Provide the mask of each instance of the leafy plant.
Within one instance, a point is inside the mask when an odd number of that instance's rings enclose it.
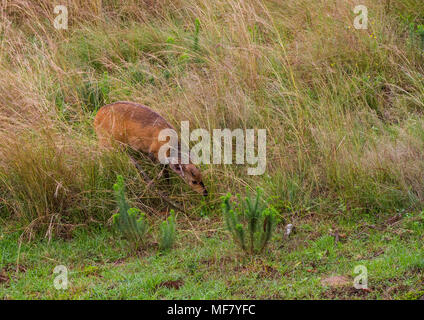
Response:
[[[137,208],[131,208],[126,200],[124,180],[122,176],[118,174],[117,178],[117,182],[113,185],[116,201],[120,212],[113,216],[113,223],[122,234],[132,245],[133,249],[137,249],[146,242],[146,235],[149,228],[144,214]],[[167,220],[162,222],[160,226],[160,231],[159,250],[166,251],[171,249],[175,241],[176,235],[176,219],[174,210],[171,210],[171,213]]]
[[[197,18],[196,18],[194,23],[195,25],[194,37],[193,48],[194,51],[199,51],[199,42],[200,24],[200,20]]]
[[[418,35],[421,41],[421,48],[424,49],[424,25],[419,25],[417,26],[417,30],[416,32]]]
[[[240,246],[243,251],[250,254],[261,253],[265,248],[271,238],[275,225],[277,211],[271,206],[267,207],[261,199],[262,190],[257,187],[257,193],[255,198],[246,197],[242,203],[235,206],[231,204],[230,199],[232,195],[229,193],[223,197],[222,209],[226,225],[231,234],[234,241]]]
[[[160,227],[161,235],[159,246],[160,249],[164,251],[169,250],[173,245],[175,241],[176,233],[176,223],[175,214],[174,210],[171,210],[171,214],[167,219],[166,221],[163,221]]]
[[[411,23],[409,24],[410,32],[410,37],[412,41],[412,43],[414,43],[416,38],[418,38],[420,48],[424,50],[424,25],[420,24],[416,25],[415,23]]]
[[[214,212],[215,208],[215,206],[214,204],[209,202],[209,201],[202,200],[201,202],[200,209],[200,215],[202,218],[206,218],[210,216]]]
[[[113,216],[113,223],[122,234],[132,245],[136,249],[145,242],[145,237],[148,230],[148,226],[145,218],[145,214],[141,212],[138,208],[130,208],[126,200],[125,195],[125,189],[124,180],[122,176],[118,174],[117,181],[113,186],[116,200],[120,212]]]

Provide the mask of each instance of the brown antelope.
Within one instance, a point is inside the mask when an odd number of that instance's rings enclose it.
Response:
[[[159,161],[159,149],[168,141],[159,141],[158,136],[162,129],[170,129],[175,130],[164,118],[154,111],[147,107],[136,103],[128,102],[117,102],[104,106],[99,109],[94,121],[95,130],[101,145],[106,146],[110,146],[113,140],[129,146],[133,149],[148,154],[154,161]],[[193,163],[181,164],[181,156],[179,152],[178,160],[176,164],[169,163],[169,167],[185,181],[191,188],[197,192],[207,196],[207,191],[202,181],[202,173]]]

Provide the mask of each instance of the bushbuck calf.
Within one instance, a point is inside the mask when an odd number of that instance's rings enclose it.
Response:
[[[154,111],[147,107],[136,103],[128,102],[117,102],[112,104],[106,105],[99,109],[94,121],[95,130],[101,145],[106,146],[110,146],[113,140],[129,146],[134,150],[143,152],[147,154],[156,161],[159,161],[159,149],[168,141],[159,141],[158,136],[162,129],[170,129],[175,130],[164,118]],[[178,152],[178,163],[174,164],[170,163],[169,167],[189,184],[191,188],[197,192],[207,196],[207,191],[202,181],[202,175],[200,170],[192,163],[182,165],[180,152]]]

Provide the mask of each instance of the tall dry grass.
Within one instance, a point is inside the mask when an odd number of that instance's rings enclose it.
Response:
[[[144,194],[146,206],[155,207],[154,193],[144,191],[144,184],[135,174],[122,153],[106,153],[98,148],[91,126],[96,111],[103,104],[119,100],[131,100],[148,105],[168,118],[177,126],[180,120],[189,120],[191,128],[266,128],[268,136],[266,175],[247,177],[245,167],[212,165],[204,168],[213,201],[228,190],[239,191],[248,186],[262,185],[282,211],[300,212],[311,211],[336,213],[342,211],[381,213],[388,211],[421,209],[423,202],[423,122],[421,116],[424,105],[423,50],[412,41],[407,23],[423,23],[424,4],[419,0],[409,0],[401,3],[365,1],[370,13],[369,30],[353,30],[353,8],[358,1],[317,1],[295,0],[281,1],[201,0],[153,1],[68,1],[70,16],[69,30],[53,29],[53,4],[42,1],[3,1],[1,9],[0,78],[0,196],[3,202],[2,211],[27,222],[44,217],[72,223],[92,219],[105,221],[113,208],[109,194],[116,172],[126,175],[132,196]],[[187,209],[197,212],[200,200],[192,195],[185,203]],[[180,199],[189,191],[185,185],[175,184],[173,194]],[[196,34],[196,18],[201,24]]]

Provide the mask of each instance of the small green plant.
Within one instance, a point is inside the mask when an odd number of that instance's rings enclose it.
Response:
[[[418,39],[418,46],[422,48],[424,51],[424,25],[421,24],[417,25],[414,23],[410,23],[409,25],[410,33],[410,37],[413,44],[415,43],[415,39]]]
[[[159,246],[160,250],[165,251],[169,250],[173,245],[175,240],[176,232],[176,222],[174,210],[171,210],[171,214],[167,219],[166,221],[163,221],[160,227],[161,234]]]
[[[137,250],[138,248],[146,243],[146,236],[149,228],[144,214],[137,208],[131,208],[126,200],[124,180],[122,176],[118,174],[117,178],[117,182],[113,185],[116,201],[120,212],[113,216],[113,224],[130,243],[133,249]],[[171,209],[171,213],[167,220],[162,222],[160,226],[160,231],[159,250],[166,251],[171,249],[175,241],[176,235],[176,220],[174,211]]]
[[[417,31],[416,31],[421,41],[421,47],[424,51],[424,25],[418,25],[417,27]]]
[[[200,211],[200,216],[203,218],[207,218],[213,213],[215,209],[215,205],[214,204],[209,202],[209,201],[202,200],[201,202]]]
[[[200,24],[200,20],[197,18],[196,18],[194,23],[195,27],[194,35],[193,48],[194,51],[199,51],[199,42]]]
[[[230,201],[231,195],[230,193],[223,197],[222,209],[226,225],[234,240],[242,249],[244,251],[251,254],[260,253],[264,250],[272,235],[275,226],[276,216],[276,210],[271,206],[266,207],[261,198],[262,190],[257,187],[257,193],[254,199],[247,197],[239,204],[233,207]]]
[[[145,237],[148,230],[148,226],[145,218],[145,214],[141,212],[138,208],[130,208],[126,200],[125,195],[125,189],[124,180],[122,176],[118,174],[117,181],[113,186],[116,200],[120,212],[113,216],[113,223],[122,234],[132,245],[136,249],[145,242]]]
[[[98,266],[88,265],[89,266],[85,266],[82,272],[84,273],[82,274],[89,275],[97,275],[99,273],[100,269]]]
[[[107,71],[105,71],[101,80],[99,83],[99,87],[105,104],[109,103],[109,95],[111,90],[109,76]]]

